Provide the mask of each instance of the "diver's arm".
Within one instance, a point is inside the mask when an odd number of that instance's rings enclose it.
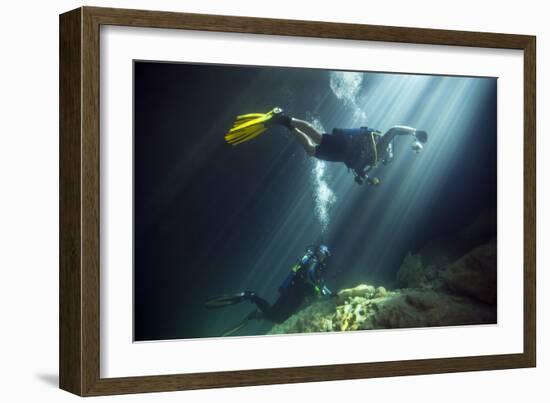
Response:
[[[317,287],[319,284],[318,280],[316,277],[316,273],[319,268],[320,264],[317,259],[309,259],[305,268],[304,273],[307,277],[307,281],[312,285]]]
[[[381,153],[385,153],[395,137],[396,136],[408,135],[415,136],[416,134],[416,129],[412,127],[399,125],[396,125],[391,128],[381,137],[377,143],[377,148]]]
[[[384,136],[387,136],[388,134],[395,135],[415,135],[416,131],[416,129],[412,127],[408,126],[400,125],[396,125],[394,126],[388,130]]]
[[[325,284],[324,278],[318,278],[310,277],[310,281],[315,287],[318,296],[325,297],[329,297],[334,295],[332,292]],[[324,265],[316,260],[315,260],[310,268],[313,270],[308,270],[308,273],[313,273],[320,269],[322,265],[324,269]]]

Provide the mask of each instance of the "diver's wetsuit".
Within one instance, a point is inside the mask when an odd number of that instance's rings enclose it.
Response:
[[[370,162],[375,163],[372,146],[364,143],[367,141],[376,142],[381,133],[365,126],[361,128],[347,129],[334,128],[331,134],[327,133],[323,134],[322,141],[315,149],[315,157],[324,160],[334,162],[348,162],[360,157],[360,152],[362,148],[366,148],[369,152]]]
[[[349,169],[353,171],[357,182],[360,183],[366,178],[366,172],[378,163],[380,157],[379,154],[391,152],[390,148],[393,136],[382,143],[383,148],[378,145],[384,137],[382,133],[371,128],[365,127],[350,129],[343,129],[337,128],[333,129],[331,134],[326,133],[322,135],[322,140],[320,144],[316,146],[314,156],[319,159],[334,162],[344,162]]]
[[[318,259],[314,253],[307,252],[293,268],[279,288],[279,297],[272,306],[267,301],[253,293],[248,293],[247,299],[256,304],[258,311],[252,312],[249,319],[265,319],[277,323],[281,323],[297,311],[307,298],[317,296],[331,296],[332,292],[325,286],[322,274],[325,269],[325,264]]]
[[[424,143],[427,139],[427,134],[423,131],[417,131],[411,127],[401,126],[395,126],[382,136],[381,132],[368,127],[345,129],[337,128],[333,129],[331,134],[326,133],[322,135],[321,143],[315,147],[314,156],[319,159],[327,161],[338,162],[344,162],[349,169],[353,171],[356,177],[356,181],[360,183],[366,178],[366,173],[380,162],[386,164],[392,161],[393,155],[393,141],[396,135],[414,135],[420,137]]]

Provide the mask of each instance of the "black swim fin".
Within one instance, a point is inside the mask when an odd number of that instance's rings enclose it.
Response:
[[[229,295],[223,295],[208,297],[205,302],[205,307],[208,309],[215,309],[239,303],[246,299],[246,293],[242,292],[237,294]]]
[[[221,335],[224,336],[230,336],[237,332],[241,329],[248,324],[249,320],[254,319],[259,319],[263,316],[262,315],[259,311],[253,311],[248,315],[240,322],[238,324],[227,330]]]
[[[223,336],[230,336],[237,332],[241,329],[247,324],[249,319],[247,317],[238,324],[224,332],[222,335]]]

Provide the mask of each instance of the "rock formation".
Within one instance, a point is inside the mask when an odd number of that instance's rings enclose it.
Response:
[[[361,284],[355,287],[341,290],[331,299],[320,300],[309,305],[295,314],[282,324],[274,325],[269,334],[361,330],[483,324],[496,323],[496,304],[497,300],[496,285],[496,240],[491,240],[485,244],[475,248],[456,260],[442,267],[431,265],[427,267],[423,266],[421,256],[410,254],[406,256],[397,275],[398,284],[404,288],[391,290],[367,284]]]

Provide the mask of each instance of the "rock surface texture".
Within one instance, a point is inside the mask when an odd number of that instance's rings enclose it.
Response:
[[[398,283],[405,288],[391,290],[367,284],[360,284],[355,287],[339,291],[335,297],[314,302],[295,314],[283,323],[275,325],[270,332],[271,334],[362,330],[375,329],[428,327],[441,326],[487,324],[496,323],[496,304],[497,300],[496,285],[496,240],[491,240],[443,267],[423,266],[419,255],[407,255],[397,276]]]

